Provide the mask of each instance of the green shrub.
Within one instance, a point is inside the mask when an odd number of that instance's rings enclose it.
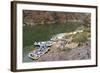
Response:
[[[80,32],[82,33],[77,33],[73,36],[73,40],[71,41],[75,42],[80,43],[85,43],[88,39],[88,33],[86,32]]]
[[[84,27],[83,30],[85,32],[91,32],[91,28],[89,27]]]

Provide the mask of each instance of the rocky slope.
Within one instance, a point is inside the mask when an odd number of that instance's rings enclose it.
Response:
[[[29,25],[44,24],[55,24],[55,23],[59,24],[57,23],[61,24],[69,22],[79,22],[85,25],[86,25],[90,24],[91,20],[90,21],[91,15],[90,13],[83,13],[69,12],[60,12],[46,11],[37,11],[27,10],[23,10],[23,21],[24,25]]]
[[[54,44],[47,53],[41,56],[38,60],[39,61],[55,61],[68,60],[77,60],[90,59],[91,57],[91,49],[90,42],[87,42],[89,43],[82,45],[84,46],[80,46],[72,49],[71,48],[67,48],[61,49],[61,47],[59,47],[60,45],[59,43]],[[58,46],[58,45],[59,45],[59,46]]]

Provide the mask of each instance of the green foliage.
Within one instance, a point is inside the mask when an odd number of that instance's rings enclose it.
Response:
[[[72,38],[72,42],[83,43],[84,43],[90,39],[87,39],[91,37],[91,28],[90,27],[80,26],[82,27],[78,27],[76,30],[77,33],[75,34],[66,35],[65,37],[66,39],[70,39],[71,36]],[[83,30],[83,32],[77,32],[80,31]],[[75,32],[75,31],[74,30],[74,32]]]
[[[73,38],[73,42],[80,42],[78,43],[82,42],[83,43],[87,41],[87,37],[86,33],[78,33],[74,35]]]
[[[91,31],[90,27],[85,27],[84,29],[83,27],[83,32],[77,33],[74,35],[73,36],[73,40],[71,41],[75,42],[84,43],[89,40],[88,39],[90,36],[91,38],[91,32],[89,31]]]
[[[89,27],[84,27],[83,30],[85,32],[91,32],[91,28]]]

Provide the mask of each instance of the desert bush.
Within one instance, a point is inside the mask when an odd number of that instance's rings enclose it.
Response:
[[[84,42],[88,41],[88,32],[80,32],[82,33],[77,33],[74,35],[73,36],[73,40],[71,41],[75,42],[80,43],[86,43]]]
[[[85,32],[91,32],[91,28],[89,27],[84,27],[83,30]]]

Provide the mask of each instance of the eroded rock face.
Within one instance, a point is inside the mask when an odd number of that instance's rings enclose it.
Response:
[[[77,60],[90,59],[91,57],[91,48],[90,43],[89,41],[88,45],[85,45],[71,49],[69,48],[65,48],[61,49],[61,44],[59,43],[54,44],[47,53],[41,56],[38,60],[39,61],[55,61],[68,60]]]
[[[77,59],[77,60],[90,59],[91,57],[91,50],[89,46],[83,46],[83,47],[75,49],[72,50],[68,55],[68,59],[73,60]]]
[[[89,24],[90,26],[91,19],[90,21],[91,17],[91,14],[89,13],[77,13],[73,12],[75,13],[71,12],[59,12],[45,11],[37,11],[27,10],[23,10],[23,23],[27,25],[31,25],[44,24],[48,24],[61,23],[59,24],[70,22],[78,22],[82,23],[86,25]]]

